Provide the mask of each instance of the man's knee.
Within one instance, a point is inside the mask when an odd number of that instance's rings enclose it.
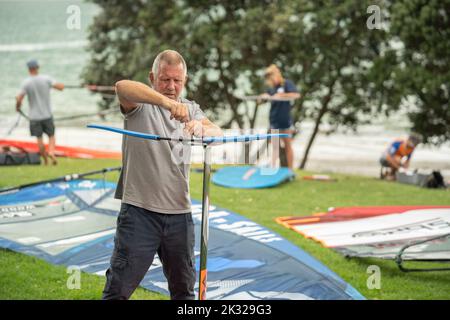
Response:
[[[152,263],[156,248],[159,244],[159,240],[149,238],[145,228],[136,228],[136,225],[144,223],[139,219],[143,216],[138,214],[141,209],[127,204],[122,204],[118,219],[114,245],[114,250],[111,258],[110,267],[107,272],[105,288],[103,294],[103,299],[128,299],[141,282]],[[147,220],[152,216],[146,216]]]
[[[43,139],[43,137],[42,136],[37,138],[37,143],[39,150],[41,154],[45,154],[46,153],[45,146]]]
[[[284,148],[290,148],[291,146],[291,138],[282,138],[284,146],[286,147]]]
[[[128,300],[132,293],[124,287],[124,283],[120,279],[120,275],[115,269],[112,265],[106,272],[106,281],[105,286],[103,291],[102,300]]]
[[[168,279],[170,295],[172,300],[191,300],[195,299],[194,286],[195,288],[196,275],[195,268],[190,266],[183,271],[179,272],[177,276],[171,278],[173,279]]]
[[[149,268],[154,258],[150,256],[143,256],[131,258],[117,251],[112,255],[110,266],[106,273],[106,281],[102,299],[107,300],[128,300],[132,294],[139,285]]]
[[[194,225],[191,214],[186,214],[172,217],[174,223],[179,226],[170,237],[166,238],[165,241],[158,251],[169,286],[170,295],[172,300],[190,300],[195,298],[194,289],[196,278],[194,247],[195,242]],[[177,254],[174,254],[174,249],[176,249]]]
[[[191,253],[187,252],[180,255],[185,257],[183,260],[180,256],[167,254],[159,249],[158,254],[163,265],[163,270],[168,282],[168,286],[170,294],[172,300],[191,300],[195,298],[194,290],[196,279],[195,258],[193,252]]]

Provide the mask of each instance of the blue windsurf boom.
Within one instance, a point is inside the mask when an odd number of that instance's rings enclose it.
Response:
[[[227,136],[208,137],[198,138],[193,137],[191,138],[187,138],[163,137],[158,135],[150,134],[134,131],[114,127],[92,124],[87,125],[87,128],[93,128],[113,132],[121,134],[145,139],[154,140],[166,140],[177,141],[196,144],[226,143],[235,142],[246,142],[258,140],[263,140],[275,138],[280,138],[289,137],[289,134],[257,134],[249,135]]]
[[[50,263],[64,265],[77,265],[83,271],[104,276],[109,264],[114,244],[115,225],[121,201],[113,199],[115,184],[97,180],[73,180],[69,182],[47,183],[0,195],[0,247],[6,248],[44,259]],[[208,273],[208,299],[365,299],[360,293],[320,262],[299,248],[275,233],[246,218],[227,210],[210,206],[210,223]],[[153,264],[140,285],[145,288],[167,294],[168,288],[160,260],[156,256]],[[201,204],[193,200],[192,211],[196,235],[200,235]],[[195,251],[197,267],[199,259],[199,237],[196,237]]]
[[[89,128],[99,129],[102,130],[109,131],[121,134],[140,138],[154,140],[159,140],[160,136],[159,135],[149,134],[123,129],[108,126],[92,124],[90,124],[86,126]]]
[[[292,179],[296,176],[291,169],[283,167],[279,168],[253,167],[249,166],[241,166],[239,167],[225,167],[218,170],[212,177],[212,182],[220,186],[232,188],[250,189],[251,188],[264,188],[273,187]]]

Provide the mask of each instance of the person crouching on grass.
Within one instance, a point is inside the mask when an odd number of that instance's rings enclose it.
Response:
[[[421,137],[416,134],[411,134],[407,139],[401,140],[396,140],[390,144],[388,148],[383,153],[380,159],[380,163],[382,167],[382,171],[380,177],[387,180],[396,180],[396,172],[401,168],[408,169],[413,152],[417,146],[421,141]],[[389,172],[385,173],[383,168],[390,168]]]

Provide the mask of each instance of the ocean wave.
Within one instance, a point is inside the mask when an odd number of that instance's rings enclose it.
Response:
[[[56,49],[77,48],[81,48],[86,46],[88,42],[87,40],[78,40],[74,41],[57,42],[39,43],[32,43],[10,44],[0,44],[0,52],[21,52],[34,51],[51,50]]]

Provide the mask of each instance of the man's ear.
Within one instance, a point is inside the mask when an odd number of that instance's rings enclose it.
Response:
[[[150,71],[149,74],[149,81],[152,86],[153,86],[154,81],[155,79],[154,80],[154,75],[152,71]]]

